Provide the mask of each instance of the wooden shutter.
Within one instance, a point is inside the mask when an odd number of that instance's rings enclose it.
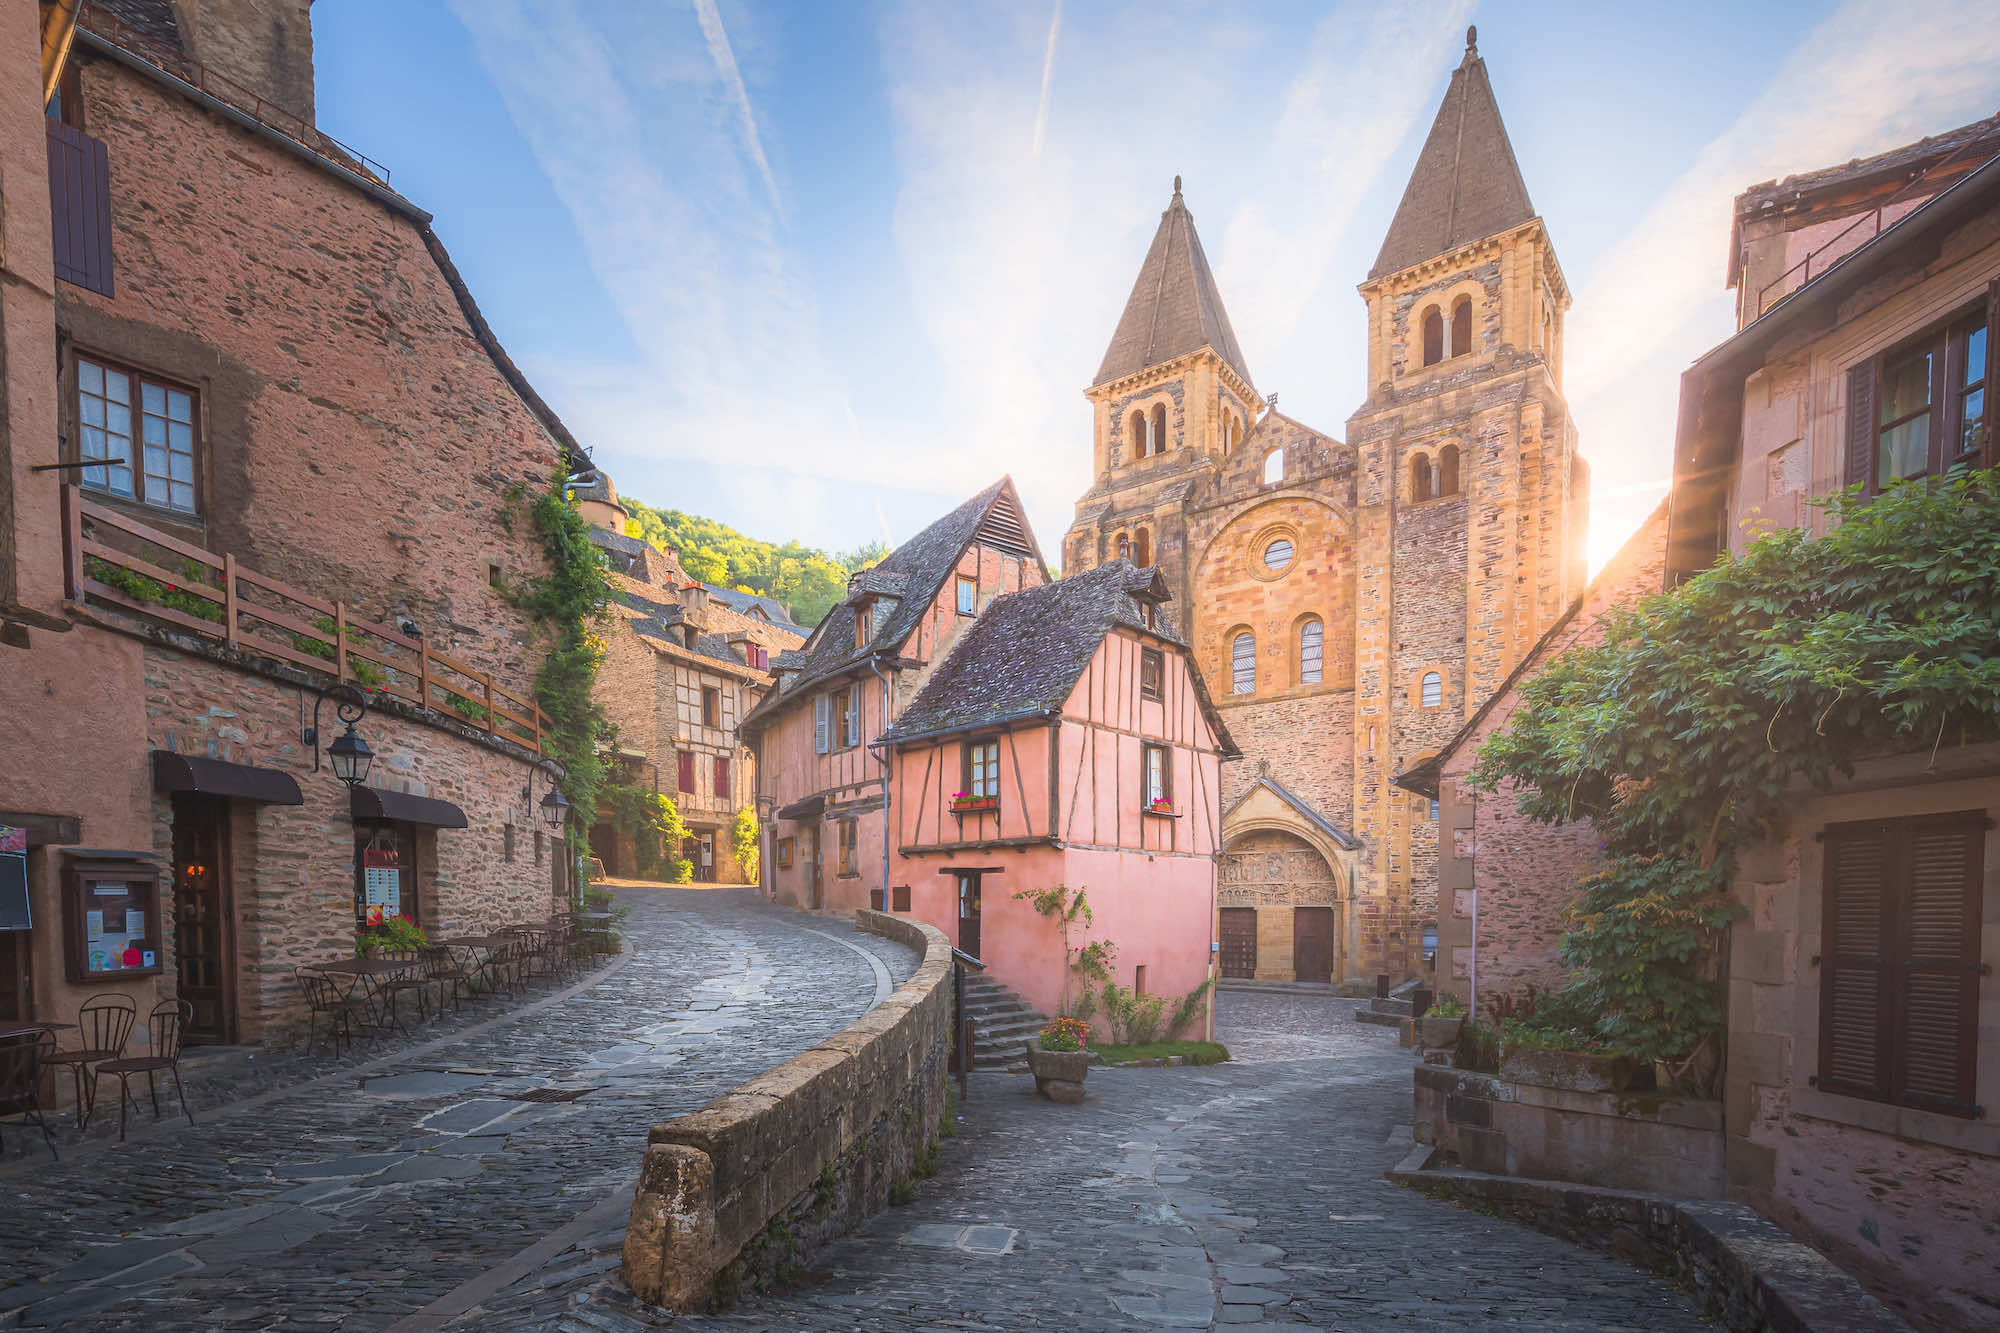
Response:
[[[815,696],[815,753],[823,755],[829,753],[829,740],[830,696],[823,693]]]
[[[1888,965],[1883,946],[1884,926],[1893,919],[1888,878],[1887,825],[1871,825],[1826,832],[1821,992],[1819,1087],[1876,1099],[1888,1097],[1887,1056],[1892,1041]]]
[[[60,121],[45,116],[55,271],[55,277],[109,297],[114,296],[111,218],[107,151],[104,143]]]
[[[1877,360],[1873,358],[1849,369],[1847,389],[1848,428],[1843,485],[1861,485],[1866,491],[1872,481],[1876,434],[1876,402]]]
[[[730,760],[726,757],[715,757],[713,771],[716,798],[727,801],[730,795]]]
[[[1896,1087],[1899,1100],[1959,1114],[1971,1114],[1975,1098],[1981,890],[1983,877],[1983,814],[1913,822],[1907,827],[1908,849],[1896,858],[1907,883],[1898,918],[1901,928]]]
[[[677,752],[677,789],[680,793],[693,794],[695,790],[695,755],[691,752]]]

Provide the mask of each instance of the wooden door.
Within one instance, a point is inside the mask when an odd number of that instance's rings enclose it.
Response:
[[[958,930],[957,949],[974,958],[981,958],[981,919],[980,884],[981,876],[979,872],[955,872],[958,892]]]
[[[235,1041],[237,1020],[234,974],[233,922],[226,863],[228,804],[220,800],[176,797],[173,822],[175,945],[179,997],[193,1008],[185,1039],[192,1043],[225,1044]]]
[[[1303,982],[1330,982],[1333,964],[1335,935],[1333,909],[1329,907],[1303,907],[1294,909],[1294,979]]]
[[[0,1022],[27,1021],[33,1017],[31,960],[31,931],[15,929],[0,930]]]
[[[1222,908],[1220,912],[1220,963],[1222,977],[1251,979],[1255,977],[1257,948],[1256,908]]]
[[[809,826],[809,881],[808,908],[815,909],[821,908],[822,890],[821,825],[816,822]]]

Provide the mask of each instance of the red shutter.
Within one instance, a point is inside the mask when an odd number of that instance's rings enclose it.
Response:
[[[1848,486],[1859,484],[1866,490],[1872,482],[1876,432],[1876,360],[1872,358],[1849,369],[1847,389],[1848,413],[1847,441],[1843,485]]]
[[[1898,860],[1907,878],[1906,897],[1898,915],[1902,928],[1897,1087],[1900,1100],[1963,1114],[1969,1113],[1976,1099],[1974,1080],[1980,952],[1980,904],[1983,875],[1983,814],[1915,823],[1908,829],[1908,849]]]
[[[691,752],[678,752],[677,757],[678,765],[677,786],[679,793],[692,794],[695,790],[695,755]]]
[[[718,800],[728,800],[730,795],[730,760],[726,757],[717,757],[714,761],[714,783],[715,795]]]
[[[104,143],[57,120],[45,116],[55,273],[57,278],[110,297],[114,295],[108,157]]]
[[[1828,832],[1825,839],[1825,887],[1822,953],[1819,1085],[1828,1090],[1875,1098],[1887,1097],[1886,1058],[1891,1040],[1887,961],[1883,955],[1883,928],[1892,918],[1885,826],[1875,825]]]

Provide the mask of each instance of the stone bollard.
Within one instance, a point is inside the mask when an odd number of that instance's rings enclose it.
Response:
[[[655,1144],[646,1151],[625,1238],[622,1264],[624,1278],[637,1297],[654,1305],[685,1312],[707,1309],[717,1271],[714,1166],[708,1155],[695,1148],[674,1144]]]

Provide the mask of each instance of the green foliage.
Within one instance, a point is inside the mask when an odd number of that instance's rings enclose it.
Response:
[[[876,563],[889,552],[881,543],[871,543],[851,552],[834,555],[792,541],[779,545],[747,537],[724,524],[671,509],[658,510],[622,495],[620,501],[629,512],[628,535],[676,552],[685,571],[699,581],[771,597],[790,608],[794,621],[805,626],[817,625],[831,607],[845,598],[849,574]]]
[[[1127,1045],[1146,1045],[1161,1038],[1164,1019],[1164,997],[1156,994],[1141,996],[1108,980],[1103,983],[1100,993],[1108,1030],[1117,1043]]]
[[[1494,1073],[1499,1069],[1501,1032],[1493,1024],[1470,1020],[1462,1025],[1453,1063],[1456,1067],[1478,1072]]]
[[[1502,1038],[1507,1049],[1538,1051],[1584,1051],[1601,1052],[1606,1046],[1587,1028],[1546,1026],[1527,1019],[1509,1018],[1501,1021]]]
[[[491,710],[485,705],[455,693],[447,692],[444,697],[449,707],[463,718],[477,725],[484,726],[488,724],[491,718]]]
[[[1092,1049],[1109,1063],[1118,1064],[1179,1056],[1189,1065],[1203,1066],[1226,1062],[1230,1057],[1226,1047],[1219,1043],[1206,1041],[1162,1040],[1141,1044],[1099,1044]]]
[[[599,789],[599,809],[609,814],[609,823],[633,838],[635,864],[640,878],[664,878],[676,883],[689,882],[679,874],[683,866],[691,878],[692,866],[677,854],[688,832],[673,800],[648,788],[630,784],[606,784]],[[664,867],[667,875],[657,873]]]
[[[1041,1049],[1053,1052],[1076,1052],[1087,1048],[1091,1029],[1082,1019],[1060,1016],[1050,1020],[1040,1031],[1038,1038]]]
[[[426,933],[410,918],[401,914],[383,917],[379,908],[372,910],[368,926],[355,934],[355,951],[357,956],[368,957],[380,950],[416,950],[428,947],[429,942]]]
[[[1424,1016],[1444,1020],[1463,1019],[1467,1012],[1465,1006],[1455,995],[1445,994],[1435,998],[1426,1011]]]
[[[1547,823],[1589,817],[1603,838],[1604,866],[1581,883],[1562,946],[1575,977],[1565,996],[1590,1016],[1592,1031],[1622,1055],[1690,1064],[1719,1039],[1719,941],[1737,910],[1726,891],[1739,847],[1774,830],[1786,790],[1799,780],[1823,788],[1866,755],[1982,741],[2000,732],[2000,497],[1994,472],[1896,486],[1870,502],[1848,492],[1827,502],[1838,524],[1822,538],[1792,528],[1771,533],[1670,591],[1608,615],[1603,641],[1565,653],[1527,683],[1510,727],[1482,748],[1472,783],[1489,793],[1506,784],[1524,812]]]
[[[905,1206],[915,1201],[917,1193],[916,1185],[910,1176],[899,1174],[892,1179],[888,1194],[888,1201],[891,1206]]]
[[[753,806],[746,806],[738,813],[731,827],[731,843],[733,852],[746,882],[759,883],[759,826]]]
[[[951,1138],[956,1136],[956,1090],[948,1078],[944,1084],[944,1107],[941,1114],[938,1132],[941,1138]]]
[[[1024,889],[1012,894],[1015,901],[1027,901],[1036,913],[1055,923],[1060,935],[1065,963],[1063,983],[1058,1006],[1059,1016],[1085,1018],[1095,1003],[1090,999],[1093,982],[1109,980],[1111,964],[1116,954],[1116,945],[1106,939],[1073,946],[1071,942],[1073,932],[1089,929],[1094,919],[1083,887],[1072,892],[1063,883],[1042,890]],[[1082,1000],[1073,1006],[1070,997],[1072,976],[1080,981]]]
[[[588,528],[566,491],[566,476],[560,466],[548,485],[528,506],[529,524],[546,557],[547,570],[510,584],[504,595],[534,622],[548,646],[534,686],[535,700],[552,721],[543,738],[544,750],[564,766],[561,786],[574,811],[587,818],[597,807],[597,794],[605,772],[598,745],[602,716],[591,695],[606,646],[593,627],[605,620],[611,587],[601,551],[588,538]],[[504,514],[503,525],[511,530],[512,514]]]
[[[932,1138],[917,1149],[913,1161],[913,1172],[918,1179],[928,1179],[936,1176],[941,1168],[942,1156],[940,1144],[936,1138]]]
[[[1201,1014],[1201,1007],[1213,984],[1213,978],[1205,978],[1201,983],[1176,1002],[1166,1028],[1166,1036],[1169,1041],[1179,1039]]]
[[[181,583],[163,582],[95,556],[85,559],[85,573],[88,578],[111,587],[133,601],[162,606],[215,623],[221,623],[225,617],[224,605],[185,589]],[[207,571],[194,560],[184,560],[181,567],[185,583],[209,586]]]

